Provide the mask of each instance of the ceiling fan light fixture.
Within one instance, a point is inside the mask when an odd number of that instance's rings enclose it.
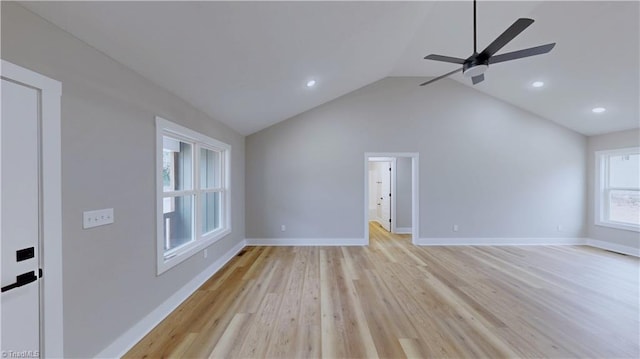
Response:
[[[472,67],[466,68],[463,72],[464,76],[469,78],[481,75],[488,69],[488,65],[483,64],[479,64]]]

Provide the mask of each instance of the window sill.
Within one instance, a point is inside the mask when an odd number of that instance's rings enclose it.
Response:
[[[231,229],[227,229],[213,233],[209,236],[200,240],[194,241],[176,249],[176,251],[169,254],[169,258],[162,257],[162,260],[157,262],[157,277],[168,270],[181,263],[207,247],[217,242],[231,233]]]
[[[638,226],[627,224],[616,222],[611,222],[599,221],[595,223],[595,225],[603,227],[613,228],[615,229],[631,231],[636,232],[640,232],[640,226]]]

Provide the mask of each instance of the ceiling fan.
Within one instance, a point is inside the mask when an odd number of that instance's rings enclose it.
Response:
[[[474,53],[466,59],[454,57],[432,54],[423,58],[425,59],[453,63],[462,65],[462,67],[453,71],[420,84],[422,86],[429,84],[456,73],[462,71],[465,77],[471,77],[473,85],[484,81],[484,72],[488,69],[489,65],[547,53],[553,49],[555,43],[548,44],[516,51],[497,55],[494,54],[497,52],[534,22],[534,19],[520,18],[517,20],[480,53],[477,52],[476,0],[473,1],[474,29]]]

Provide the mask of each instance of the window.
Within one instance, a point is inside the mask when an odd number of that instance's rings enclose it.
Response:
[[[617,150],[596,152],[596,217],[596,224],[621,229],[640,231],[640,148],[628,148]]]
[[[230,213],[229,174],[230,146],[226,144],[161,118],[156,117],[157,135],[157,253],[158,275],[230,233]]]

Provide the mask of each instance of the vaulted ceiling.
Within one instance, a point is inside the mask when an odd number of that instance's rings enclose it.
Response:
[[[456,65],[424,60],[425,55],[432,53],[467,58],[473,51],[472,1],[444,2],[23,2],[24,6],[243,134],[248,135],[388,76],[432,77],[454,70]],[[640,111],[640,4],[636,2],[478,1],[478,48],[482,49],[520,17],[533,18],[536,22],[498,53],[554,42],[557,46],[548,54],[491,66],[485,74],[486,81],[474,86],[461,73],[450,77],[457,81],[586,135],[598,134],[639,127]],[[543,81],[546,85],[536,89],[530,85],[535,81]],[[591,109],[600,106],[608,110],[595,115]],[[306,82],[313,79],[317,85],[308,89]]]

